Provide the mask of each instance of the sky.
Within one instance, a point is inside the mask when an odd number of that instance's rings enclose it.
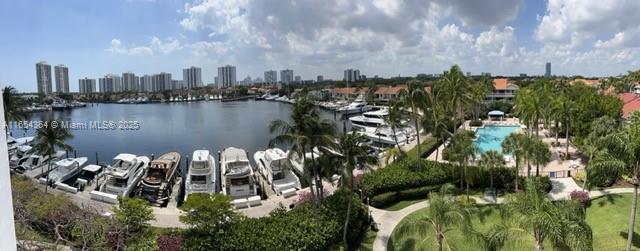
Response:
[[[343,69],[354,68],[369,76],[414,76],[419,73],[440,73],[454,64],[471,73],[491,72],[495,75],[543,75],[545,62],[552,62],[552,73],[559,75],[611,76],[638,69],[640,64],[640,20],[636,17],[640,10],[640,0],[412,0],[201,0],[189,1],[165,0],[119,0],[99,1],[75,0],[21,0],[17,1],[0,1],[0,85],[13,85],[20,91],[36,91],[35,63],[44,60],[53,65],[64,64],[69,67],[70,89],[77,92],[79,78],[98,78],[110,73],[134,72],[138,75],[171,72],[174,79],[182,79],[182,69],[193,65],[201,67],[205,84],[213,82],[219,66],[229,64],[237,66],[237,79],[262,77],[265,70],[292,69],[304,79],[315,79],[318,74],[331,79],[342,79]]]

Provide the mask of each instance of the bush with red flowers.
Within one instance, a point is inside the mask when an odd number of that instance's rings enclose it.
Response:
[[[586,206],[587,206],[590,204],[590,200],[588,192],[584,191],[575,190],[570,193],[570,198],[573,200],[577,201]]]

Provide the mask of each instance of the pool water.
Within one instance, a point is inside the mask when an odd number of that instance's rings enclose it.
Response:
[[[502,153],[501,142],[510,134],[518,131],[519,127],[517,126],[499,126],[487,125],[482,128],[478,128],[476,132],[477,139],[475,143],[478,148],[480,153],[483,153],[490,150],[494,150]]]

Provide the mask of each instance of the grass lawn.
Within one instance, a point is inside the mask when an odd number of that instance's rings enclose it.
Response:
[[[357,250],[364,251],[372,251],[373,249],[373,245],[377,232],[373,231],[374,230],[369,229],[366,234],[363,238]]]
[[[587,210],[587,221],[592,228],[594,241],[593,246],[595,250],[624,250],[626,242],[626,232],[631,200],[631,194],[613,195],[593,200],[591,205]],[[415,223],[426,214],[426,209],[422,209],[405,217],[394,230],[388,244],[388,250],[435,250],[435,241],[431,227],[423,225],[422,235],[414,229]],[[478,214],[474,215],[473,224],[477,230],[482,231],[501,221],[497,206],[479,206]],[[483,250],[473,239],[465,238],[459,230],[455,229],[447,233],[448,243],[453,250]],[[504,250],[534,250],[533,239],[528,233],[520,242],[508,245]],[[554,246],[547,242],[544,248],[548,250],[566,250]],[[640,235],[634,236],[635,248],[640,248]],[[636,223],[636,233],[640,232],[640,223]]]
[[[437,144],[437,140],[429,135],[425,137],[424,135],[421,135],[420,142],[421,140],[420,149],[422,153],[423,151],[423,153],[430,148],[432,148],[434,144]],[[412,149],[407,152],[407,156],[411,158],[415,158],[416,156],[417,151],[417,147],[413,147]]]
[[[390,211],[397,211],[405,208],[416,203],[423,202],[427,200],[425,199],[417,199],[413,200],[402,200],[385,208],[380,208],[382,209]]]

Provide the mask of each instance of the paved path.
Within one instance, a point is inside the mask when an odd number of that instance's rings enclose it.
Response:
[[[400,221],[408,215],[429,206],[428,201],[417,203],[397,211],[389,211],[371,207],[369,208],[379,230],[378,231],[373,244],[373,250],[387,250],[388,241],[393,231]],[[549,194],[550,197],[554,200],[559,200],[568,198],[570,191],[577,190],[581,190],[571,178],[570,182],[563,179],[561,181],[553,182],[554,185],[563,184],[567,186],[555,188],[556,190],[555,195]],[[630,188],[615,188],[611,189],[599,190],[591,191],[589,194],[590,198],[595,198],[611,194],[632,193],[634,189]],[[491,202],[483,198],[473,197],[476,200],[477,204],[489,204]],[[497,204],[500,204],[504,202],[504,198],[498,198]],[[576,188],[577,189],[572,189],[571,183],[572,181]]]

